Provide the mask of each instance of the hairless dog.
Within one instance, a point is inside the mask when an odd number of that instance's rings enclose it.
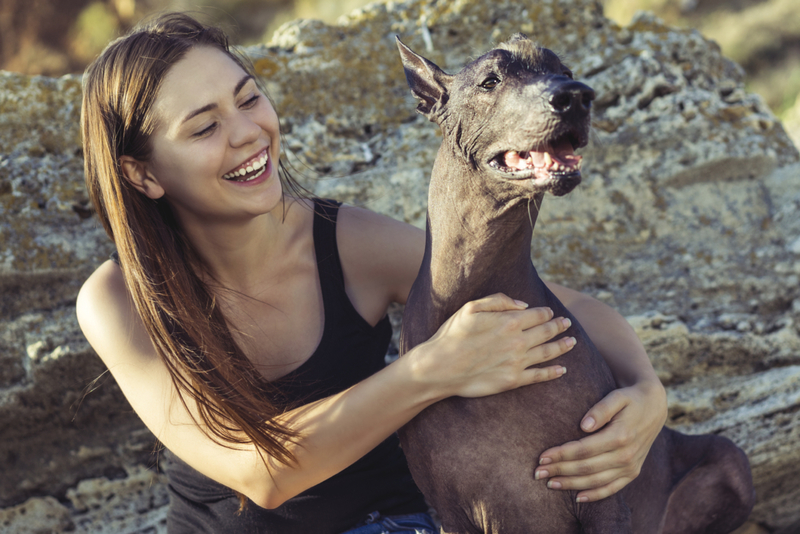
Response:
[[[479,399],[450,398],[431,406],[400,430],[400,438],[415,480],[441,519],[443,532],[454,534],[557,534],[564,533],[611,534],[637,533],[702,534],[731,532],[747,519],[755,498],[747,456],[728,439],[713,435],[689,436],[664,428],[656,439],[638,477],[618,494],[594,503],[576,503],[576,491],[552,491],[534,477],[537,457],[548,448],[585,437],[578,424],[588,410],[616,387],[611,372],[577,321],[544,285],[531,262],[531,241],[534,223],[545,192],[563,196],[579,184],[581,158],[573,150],[587,144],[594,90],[576,80],[555,54],[518,35],[464,67],[458,74],[450,76],[397,40],[408,83],[420,102],[417,110],[441,127],[443,140],[433,168],[429,194],[426,248],[423,263],[406,305],[401,342],[401,353],[430,338],[447,318],[468,301],[501,292],[535,306],[546,306],[573,321],[566,334],[577,339],[576,347],[552,363],[561,363],[570,369],[562,378]]]

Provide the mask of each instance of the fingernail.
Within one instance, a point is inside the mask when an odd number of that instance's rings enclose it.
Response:
[[[552,459],[548,457],[544,457],[540,459],[539,464],[542,465],[546,465],[552,463]]]
[[[535,474],[535,479],[538,480],[549,477],[549,472],[545,470],[540,470],[542,471],[537,471]]]
[[[522,301],[518,300],[514,300],[515,304],[523,308],[528,308],[529,306],[528,304]]]
[[[593,429],[595,425],[595,421],[592,417],[589,417],[585,418],[581,425],[582,427],[585,431],[589,431]]]
[[[561,367],[561,371],[560,375],[563,375],[567,373],[567,371],[566,367],[561,366],[563,367]]]
[[[581,503],[588,502],[588,498],[584,496],[579,496],[581,497],[577,497],[576,500],[577,503]]]
[[[550,489],[561,489],[562,486],[560,482],[551,480],[547,482],[547,487]]]
[[[561,321],[562,324],[565,329],[570,327],[571,325],[572,324],[570,319],[568,318],[563,318]]]
[[[568,347],[569,348],[573,347],[576,343],[576,339],[574,337],[570,337],[565,340],[565,341]]]

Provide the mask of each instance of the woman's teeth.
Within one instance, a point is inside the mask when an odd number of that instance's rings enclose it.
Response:
[[[269,160],[269,156],[265,154],[265,155],[255,161],[251,162],[244,168],[223,175],[223,179],[244,182],[250,181],[261,175],[265,170],[267,161]],[[245,179],[241,178],[255,171],[259,171]]]

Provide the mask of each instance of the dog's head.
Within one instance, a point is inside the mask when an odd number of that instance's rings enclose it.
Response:
[[[572,79],[572,73],[552,51],[537,46],[523,35],[517,35],[470,63],[455,75],[448,75],[428,60],[418,55],[397,39],[408,83],[414,95],[420,100],[417,110],[441,127],[445,142],[450,142],[471,166],[481,173],[534,194],[549,192],[558,196],[568,193],[580,183],[581,156],[575,155],[574,150],[587,144],[590,125],[590,110],[595,94],[591,88]]]

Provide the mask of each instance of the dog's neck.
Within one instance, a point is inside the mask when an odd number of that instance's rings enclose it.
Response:
[[[435,162],[430,185],[428,213],[427,247],[423,271],[427,268],[433,294],[433,305],[440,308],[440,312],[448,316],[466,302],[495,293],[502,292],[516,299],[530,299],[530,279],[536,274],[530,258],[532,234],[542,196],[530,200],[519,198],[504,202],[490,191],[499,185],[487,181],[495,178],[485,176],[443,143]]]

